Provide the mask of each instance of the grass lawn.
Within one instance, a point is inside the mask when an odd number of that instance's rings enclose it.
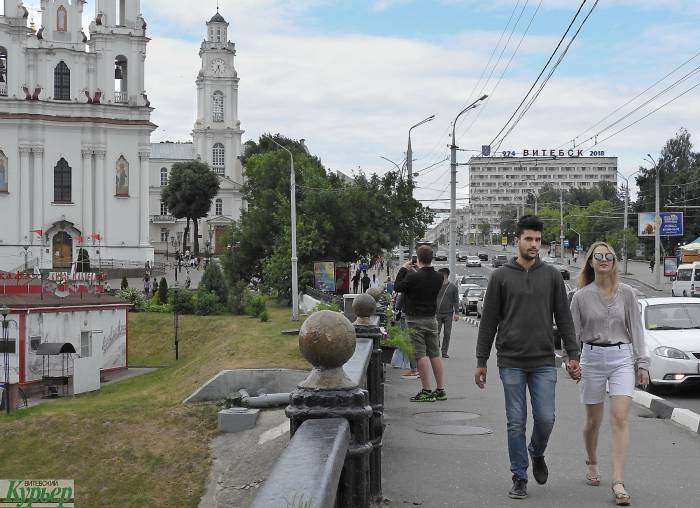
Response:
[[[208,442],[216,430],[216,404],[210,403],[182,406],[181,401],[212,375],[225,368],[273,367],[310,368],[298,352],[298,337],[281,335],[279,331],[291,327],[289,309],[270,305],[268,309],[270,320],[265,323],[248,317],[230,316],[180,316],[180,360],[174,361],[172,315],[149,313],[129,314],[129,364],[160,364],[169,366],[151,373],[106,386],[101,391],[69,398],[14,412],[10,417],[0,415],[0,432],[3,438],[0,448],[0,478],[55,479],[75,479],[76,507],[196,507],[202,495],[209,468]]]

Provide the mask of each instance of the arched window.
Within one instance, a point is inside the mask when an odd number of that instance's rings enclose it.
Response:
[[[215,91],[212,97],[212,122],[224,122],[224,94],[220,91]]]
[[[213,147],[212,152],[212,166],[215,172],[215,173],[223,175],[225,166],[225,150],[223,144],[219,143],[215,143]]]
[[[7,158],[4,153],[5,152],[0,151],[0,193],[8,193],[8,171]]]
[[[54,100],[70,100],[70,70],[64,61],[60,61],[54,70]]]
[[[128,66],[127,57],[120,55],[115,58],[114,83],[115,92],[114,97],[114,102],[118,104],[124,104],[128,103],[128,93],[127,82]]]
[[[7,51],[5,47],[0,46],[0,96],[7,96]]]
[[[61,157],[54,169],[54,203],[71,203],[72,199],[72,170],[65,159]]]
[[[167,168],[163,167],[160,171],[160,183],[161,187],[167,186],[168,184],[168,172]]]
[[[218,198],[217,198],[215,202],[215,212],[216,216],[219,216],[223,215],[223,204],[222,199]]]
[[[60,6],[57,11],[57,31],[62,32],[67,32],[67,13],[66,9],[62,6]]]

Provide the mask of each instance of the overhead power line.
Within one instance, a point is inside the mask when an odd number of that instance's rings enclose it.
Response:
[[[492,144],[503,132],[505,130],[524,104],[546,70],[561,46],[587,1],[588,0],[583,0],[577,11],[557,45],[542,69],[528,91],[523,98],[521,102],[501,129],[496,135],[491,143]]]

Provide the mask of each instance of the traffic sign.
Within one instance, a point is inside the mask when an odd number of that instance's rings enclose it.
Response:
[[[568,239],[564,239],[564,240],[563,244],[565,248],[569,248],[570,244],[569,246],[569,241]]]

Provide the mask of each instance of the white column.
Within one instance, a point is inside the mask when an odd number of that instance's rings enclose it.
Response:
[[[33,147],[32,151],[34,155],[33,180],[33,190],[32,194],[33,204],[33,209],[31,229],[37,230],[39,229],[44,230],[44,199],[45,201],[44,190],[45,173],[44,166],[44,147]],[[37,239],[34,235],[32,238]]]
[[[91,234],[95,233],[93,222],[93,211],[94,193],[92,181],[93,180],[92,159],[92,149],[88,148],[81,149],[82,159],[82,175],[83,179],[82,208],[82,221],[83,237],[87,240]]]
[[[106,203],[105,180],[105,176],[107,172],[105,155],[106,151],[102,149],[94,151],[96,163],[95,172],[95,185],[94,228],[102,237],[103,244],[108,246],[107,235],[105,228],[105,211]]]
[[[20,157],[20,168],[19,172],[20,182],[19,219],[18,244],[24,244],[28,243],[30,224],[30,189],[31,185],[30,176],[29,156],[31,149],[30,147],[23,146],[19,147]]]
[[[143,247],[150,247],[149,236],[149,206],[148,202],[149,192],[148,172],[150,156],[150,151],[141,149],[139,152],[139,192],[138,196],[139,204],[139,245]]]

